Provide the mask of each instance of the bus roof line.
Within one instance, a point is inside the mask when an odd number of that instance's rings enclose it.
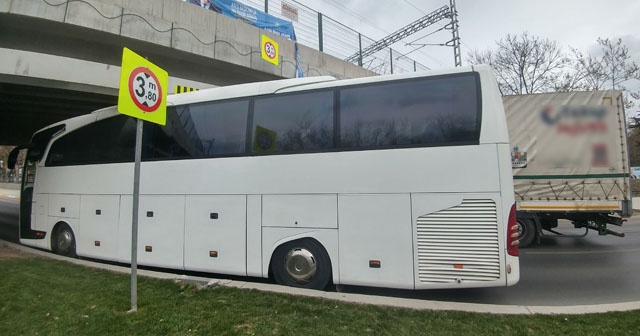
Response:
[[[277,93],[281,91],[297,87],[320,83],[335,81],[338,80],[334,77],[330,76],[321,76],[317,77],[310,77],[310,79],[312,78],[315,80],[293,83],[290,85],[280,87],[272,91],[274,92],[271,93]]]

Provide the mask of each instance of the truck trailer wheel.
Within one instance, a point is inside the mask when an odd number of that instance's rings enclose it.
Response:
[[[535,223],[532,219],[517,219],[518,228],[519,236],[519,246],[524,248],[530,246],[535,240],[537,236],[537,231]]]

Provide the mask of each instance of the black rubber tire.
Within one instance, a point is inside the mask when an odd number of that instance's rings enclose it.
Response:
[[[519,237],[519,247],[524,248],[531,246],[537,238],[538,233],[536,227],[535,222],[531,219],[517,219],[518,228],[520,236]]]
[[[321,290],[327,287],[332,277],[332,271],[331,262],[325,248],[317,241],[313,239],[303,239],[285,243],[278,247],[275,251],[272,257],[270,266],[273,277],[278,284],[294,287]],[[305,250],[311,254],[315,263],[315,273],[312,277],[302,280],[294,278],[287,269],[286,261],[287,255],[291,252]]]
[[[65,224],[61,224],[54,232],[52,239],[52,250],[57,254],[70,257],[76,257],[76,243],[75,236],[72,230],[69,226]]]

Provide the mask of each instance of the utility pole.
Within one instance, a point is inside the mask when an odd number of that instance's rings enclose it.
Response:
[[[450,28],[452,32],[452,40],[446,45],[452,46],[454,53],[454,61],[455,67],[462,67],[461,57],[460,42],[458,21],[457,10],[455,6],[455,0],[450,0],[451,19]]]
[[[362,50],[361,52],[357,52],[346,59],[346,61],[353,63],[360,58],[364,58],[393,44],[441,20],[451,16],[451,11],[448,6],[444,6],[430,13],[408,25],[402,28]]]
[[[441,46],[446,46],[453,47],[454,55],[454,66],[459,67],[462,65],[461,56],[459,31],[457,11],[455,3],[455,0],[450,0],[450,6],[444,6],[432,12],[404,27],[365,48],[365,49],[360,48],[359,51],[345,59],[347,62],[357,63],[362,66],[364,58],[373,54],[415,33],[444,19],[450,19],[451,22],[441,29],[451,30],[452,34],[452,39],[444,44],[438,44]]]

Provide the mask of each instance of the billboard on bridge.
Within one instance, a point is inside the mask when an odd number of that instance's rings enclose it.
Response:
[[[216,12],[229,17],[241,20],[246,23],[268,31],[296,42],[295,46],[296,70],[296,77],[304,77],[300,64],[300,54],[298,48],[294,27],[292,22],[281,19],[234,0],[185,0],[185,1]]]

